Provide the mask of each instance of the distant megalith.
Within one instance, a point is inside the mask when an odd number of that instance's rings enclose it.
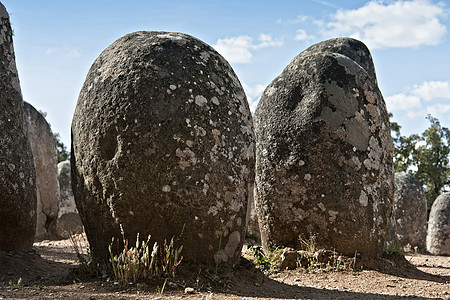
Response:
[[[235,265],[239,259],[244,236],[248,196],[253,188],[254,156],[254,135],[248,103],[240,82],[229,64],[212,48],[198,39],[182,33],[140,31],[125,35],[103,51],[93,64],[82,87],[72,122],[72,183],[75,199],[89,241],[95,256],[105,259],[112,236],[119,237],[119,224],[123,225],[126,236],[132,241],[138,232],[142,238],[151,233],[153,241],[161,242],[174,236],[176,245],[183,246],[184,260],[212,264],[217,260],[223,265]]]
[[[437,197],[432,206],[431,209],[428,222],[428,228],[427,237],[426,241],[427,251],[435,255],[450,255],[450,192],[441,194],[439,197]]]
[[[389,237],[392,239],[389,243],[394,243],[401,247],[407,247],[407,246],[424,250],[426,246],[427,222],[427,209],[426,198],[420,183],[413,175],[403,172],[395,173],[394,201],[391,228],[392,233]]]
[[[36,173],[37,201],[37,219],[36,234],[35,238],[38,240],[56,238],[56,223],[58,215],[59,203],[59,186],[57,176],[57,156],[56,143],[51,129],[44,116],[28,103],[24,101],[24,111],[28,126],[29,137],[34,160],[34,165]]]
[[[83,227],[75,202],[72,190],[71,181],[71,169],[69,161],[64,161],[57,164],[57,171],[60,190],[60,199],[58,216],[56,226],[56,232],[58,236],[65,238],[69,238],[71,235],[83,232]]]
[[[24,116],[23,104],[18,75],[16,68],[12,37],[12,30],[10,25],[9,16],[4,6],[0,2],[0,127],[0,249],[6,251],[16,250],[21,251],[31,250],[33,244],[36,225],[36,196],[35,173],[31,148]]]
[[[265,90],[257,107],[254,118],[256,137],[256,162],[255,197],[263,245],[274,244],[298,248],[302,245],[299,239],[314,240],[316,246],[333,250],[349,255],[354,255],[355,251],[371,256],[379,256],[384,252],[386,235],[392,211],[393,187],[393,149],[386,106],[376,81],[374,67],[369,50],[359,41],[348,38],[336,38],[314,45],[297,56]]]

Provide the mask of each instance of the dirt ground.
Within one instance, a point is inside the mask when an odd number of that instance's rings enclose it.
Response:
[[[164,279],[155,280],[134,285],[121,286],[106,274],[88,278],[73,270],[78,266],[78,260],[70,240],[35,242],[33,251],[26,253],[14,253],[0,252],[0,299],[174,299],[409,299],[450,299],[450,257],[436,256],[414,253],[407,254],[405,259],[383,259],[378,270],[367,270],[355,271],[349,270],[319,273],[315,274],[297,270],[288,270],[269,275],[257,271],[249,261],[243,258],[240,266],[231,273],[219,274],[219,280],[212,280],[203,270],[181,265],[177,278],[168,280],[164,286]]]

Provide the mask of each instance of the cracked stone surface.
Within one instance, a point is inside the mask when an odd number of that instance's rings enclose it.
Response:
[[[36,222],[36,192],[35,171],[33,163],[33,157],[28,136],[26,121],[24,117],[23,102],[15,60],[15,56],[13,47],[12,32],[8,14],[5,7],[0,2],[0,127],[0,207],[0,251],[26,251],[32,248],[35,234]]]
[[[119,224],[123,225],[126,236],[131,240],[139,232],[142,238],[152,234],[152,241],[162,242],[174,236],[176,245],[182,245],[184,260],[214,264],[217,259],[226,265],[235,265],[239,259],[244,237],[247,203],[253,188],[254,170],[254,131],[248,103],[242,87],[232,68],[214,49],[194,37],[181,33],[141,31],[125,35],[104,50],[92,65],[81,91],[72,122],[72,182],[75,199],[93,252],[98,257],[105,259],[112,236],[119,237]]]
[[[393,171],[392,154],[393,148],[385,102],[377,85],[373,63],[369,50],[359,41],[348,38],[338,38],[325,41],[312,46],[293,59],[279,76],[265,89],[254,115],[255,132],[257,137],[256,158],[255,199],[263,244],[266,248],[270,243],[301,249],[299,238],[313,240],[317,246],[350,255],[359,252],[378,257],[384,252],[386,236],[392,212],[393,190]]]

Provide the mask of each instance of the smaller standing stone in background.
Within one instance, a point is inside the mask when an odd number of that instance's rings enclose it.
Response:
[[[429,217],[427,239],[427,251],[434,255],[450,255],[450,192],[440,194],[433,203]]]
[[[417,179],[413,176],[404,172],[395,173],[395,181],[394,204],[393,216],[391,224],[391,233],[389,237],[389,243],[395,243],[402,247],[410,246],[412,248],[418,247],[420,249],[425,249],[426,245],[426,232],[427,212],[426,199],[421,185]]]
[[[74,234],[83,232],[83,225],[76,206],[72,190],[70,174],[71,170],[69,161],[64,161],[57,164],[58,171],[58,178],[60,189],[60,197],[59,212],[56,227],[56,231],[58,236],[62,237],[67,238]]]
[[[28,103],[24,101],[24,108],[25,116],[28,126],[29,138],[33,155],[36,174],[37,204],[37,213],[36,240],[51,239],[56,237],[56,223],[58,215],[59,205],[59,188],[57,176],[57,153],[55,140],[51,129],[44,116]]]

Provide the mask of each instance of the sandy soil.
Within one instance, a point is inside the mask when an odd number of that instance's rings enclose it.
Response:
[[[135,285],[121,286],[106,274],[88,278],[77,272],[72,271],[78,266],[78,260],[73,249],[72,243],[68,240],[35,242],[33,251],[26,253],[10,253],[0,252],[0,299],[409,299],[450,299],[450,257],[436,256],[415,253],[407,254],[406,259],[383,259],[378,270],[364,270],[355,272],[351,270],[313,274],[298,270],[284,271],[269,275],[265,275],[255,269],[249,261],[244,259],[237,270],[219,275],[219,281],[212,281],[205,272],[193,266],[185,266],[179,269],[179,275],[174,279],[169,279],[161,293],[164,282],[163,278]]]

